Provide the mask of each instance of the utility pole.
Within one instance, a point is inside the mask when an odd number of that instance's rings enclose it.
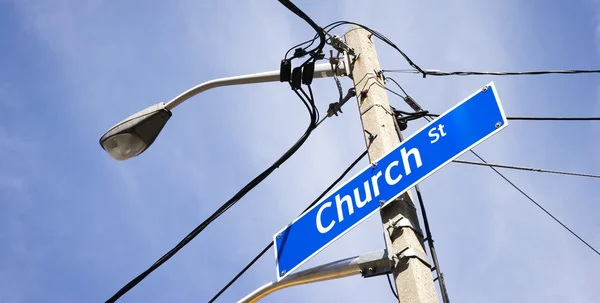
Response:
[[[416,209],[409,192],[407,192],[381,209],[381,219],[388,238],[388,253],[394,260],[393,273],[400,303],[429,303],[438,302],[429,260],[424,248],[424,240],[420,230]],[[351,69],[352,78],[354,82],[369,158],[372,163],[400,144],[402,137],[400,132],[396,127],[396,122],[385,91],[383,79],[379,73],[380,67],[377,54],[370,33],[361,27],[355,26],[345,34],[345,40],[349,47],[353,48],[357,56]]]

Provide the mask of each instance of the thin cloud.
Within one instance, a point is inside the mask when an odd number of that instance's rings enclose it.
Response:
[[[75,302],[102,300],[151,263],[290,146],[309,122],[303,107],[286,84],[276,83],[214,89],[175,109],[174,116],[153,146],[139,158],[124,162],[111,161],[100,149],[97,140],[103,131],[126,116],[155,102],[166,101],[193,85],[209,79],[277,69],[287,48],[314,35],[308,26],[276,2],[181,1],[168,4],[109,4],[102,2],[61,1],[57,3],[17,2],[24,26],[33,31],[55,57],[60,70],[52,80],[69,88],[68,92],[48,97],[65,111],[62,123],[72,126],[57,144],[80,147],[81,151],[50,159],[65,170],[52,170],[56,179],[68,180],[74,196],[58,195],[37,183],[38,189],[66,215],[63,224],[73,229],[74,238],[81,239],[76,250],[91,266],[58,260],[56,264],[72,269],[61,274],[63,281],[87,281],[84,294],[66,294],[71,290],[46,281],[52,270],[44,267],[34,270],[41,296],[53,286],[56,297]],[[563,275],[591,278],[598,261],[587,268],[569,258],[570,250],[587,257],[586,250],[487,169],[448,166],[421,184],[452,301],[475,302],[527,301],[535,295],[544,302],[557,301],[565,294],[580,295],[580,303],[591,299],[593,285],[563,282],[551,264],[564,262]],[[284,165],[164,266],[125,297],[122,301],[206,301],[269,242],[273,233],[289,222],[365,148],[354,99],[346,105],[343,115],[326,122],[288,163]],[[322,24],[339,19],[356,20],[385,33],[425,68],[519,69],[523,64],[521,53],[548,65],[534,43],[527,43],[530,31],[545,36],[541,26],[525,32],[515,29],[535,27],[528,10],[511,2],[398,3],[383,0],[359,9],[337,3],[303,3],[302,8]],[[444,111],[490,80],[495,80],[507,113],[534,112],[538,107],[558,108],[560,101],[540,97],[540,86],[557,88],[561,80],[493,78],[427,79],[397,75],[407,90],[426,108],[436,112]],[[543,125],[521,126],[514,124],[476,149],[492,162],[536,161],[538,165],[554,164],[562,148]],[[266,298],[264,302],[304,302],[356,300],[382,301],[393,300],[385,279],[348,279],[286,289]],[[534,179],[525,174],[510,174],[510,178],[582,231],[592,222],[593,206],[577,211],[547,188],[561,186],[566,191],[578,185],[558,179]],[[310,261],[307,267],[384,247],[382,229],[375,215]],[[273,257],[272,252],[224,295],[222,301],[235,301],[260,285],[275,278]],[[332,79],[314,80],[318,103],[322,112],[338,95]],[[375,42],[383,66],[393,68],[406,66],[404,60],[381,42]],[[580,150],[598,147],[570,137]],[[593,187],[585,187],[580,198],[594,197]],[[66,250],[41,250],[49,258]],[[586,165],[588,157],[573,160],[572,166]],[[406,132],[417,130],[423,123],[415,122]],[[22,237],[36,236],[26,227]],[[390,97],[394,105],[403,106],[401,100]],[[535,265],[526,265],[529,258],[537,258]],[[95,235],[95,243],[83,238]],[[22,300],[35,301],[35,294]],[[542,141],[533,137],[546,134]]]

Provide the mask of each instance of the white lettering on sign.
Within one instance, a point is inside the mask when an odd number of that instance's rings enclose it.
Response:
[[[332,206],[332,204],[331,202],[327,202],[323,204],[319,209],[316,216],[317,220],[316,219],[317,227],[317,228],[320,233],[325,233],[329,231],[333,226],[335,223],[336,222],[332,220],[327,227],[323,227],[321,220],[321,216],[322,212],[324,209]]]
[[[444,132],[444,127],[446,127],[442,124],[440,124],[436,127],[434,127],[429,130],[428,134],[430,138],[435,138],[430,141],[431,145],[432,144],[437,142],[440,138],[441,137],[443,137],[447,135],[448,134]]]
[[[352,190],[352,195],[348,194],[343,196],[336,194],[334,199],[335,207],[337,214],[337,220],[331,220],[326,227],[322,221],[323,212],[327,209],[332,207],[333,203],[328,201],[321,204],[317,212],[316,219],[316,225],[317,229],[320,233],[324,234],[331,230],[337,222],[343,222],[345,215],[350,216],[354,213],[355,207],[359,209],[363,207],[368,203],[376,199],[380,194],[380,185],[379,181],[382,176],[385,183],[381,185],[393,186],[398,183],[403,177],[412,173],[413,169],[417,169],[423,165],[418,148],[412,148],[407,151],[406,148],[401,148],[400,155],[402,166],[400,165],[400,161],[392,161],[386,168],[376,167],[376,169],[380,169],[370,179],[365,181],[363,185]],[[443,130],[443,125],[441,125],[429,131],[430,137],[434,134],[442,137],[446,135]],[[401,167],[404,169],[404,174],[401,174]],[[433,130],[439,130],[435,133]]]

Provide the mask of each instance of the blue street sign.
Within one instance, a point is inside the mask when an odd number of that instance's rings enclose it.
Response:
[[[282,279],[350,230],[380,209],[380,201],[385,201],[385,205],[464,153],[506,127],[508,123],[499,99],[493,81],[486,86],[461,102],[406,139],[394,149],[364,169],[287,226],[274,236],[278,280]]]

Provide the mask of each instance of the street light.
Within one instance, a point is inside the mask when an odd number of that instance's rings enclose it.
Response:
[[[174,108],[190,98],[200,93],[213,88],[226,86],[280,81],[280,70],[265,72],[211,80],[196,86],[184,92],[167,103],[162,102],[140,111],[117,124],[107,131],[100,139],[100,144],[105,151],[113,158],[120,161],[129,159],[139,155],[147,149],[155,140],[171,116]],[[314,74],[314,78],[321,78],[333,76],[335,70],[337,76],[345,76],[349,74],[347,59],[339,60],[332,58],[332,62],[315,65]]]
[[[159,103],[143,110],[127,118],[111,128],[100,138],[100,144],[107,153],[116,160],[125,160],[136,156],[140,154],[150,146],[155,140],[173,113],[166,108],[164,103]]]

